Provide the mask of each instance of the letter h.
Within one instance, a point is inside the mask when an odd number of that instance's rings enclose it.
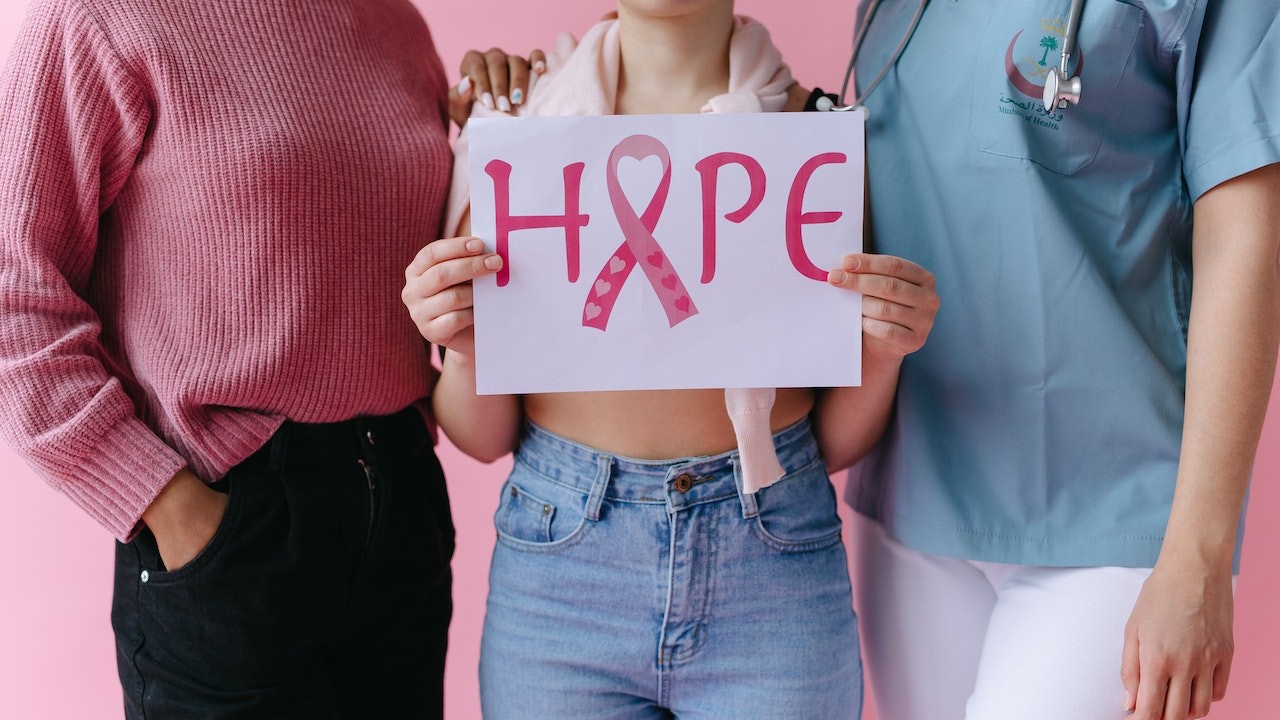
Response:
[[[508,285],[510,264],[508,245],[510,233],[519,230],[560,227],[564,229],[566,245],[568,280],[572,284],[578,280],[580,269],[580,230],[589,223],[589,215],[580,213],[580,185],[585,163],[574,163],[566,166],[563,171],[564,191],[564,213],[560,215],[538,215],[512,216],[510,212],[510,176],[513,168],[509,163],[494,159],[486,165],[485,171],[494,181],[496,251],[503,261],[503,265],[496,278],[498,287]]]

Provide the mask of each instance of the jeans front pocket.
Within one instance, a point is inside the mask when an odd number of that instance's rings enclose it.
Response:
[[[499,539],[518,549],[535,550],[555,550],[570,545],[585,532],[585,515],[588,493],[547,478],[530,467],[517,456],[511,474],[504,486],[494,520]]]
[[[797,552],[820,550],[839,543],[841,535],[841,522],[837,513],[835,493],[822,459],[819,458],[799,470],[789,473],[774,485],[762,489],[756,493],[757,513],[753,527],[764,544],[778,551]]]
[[[555,508],[552,504],[537,497],[509,480],[504,489],[504,496],[495,518],[495,522],[499,530],[510,537],[537,543],[548,543],[552,541],[551,526]]]
[[[160,586],[181,582],[198,574],[216,563],[223,549],[234,535],[243,503],[244,488],[229,476],[213,486],[216,491],[224,484],[228,499],[223,515],[212,537],[203,549],[187,563],[172,571],[165,570],[154,535],[149,532],[142,533],[135,541],[144,543],[141,554],[143,561],[153,565],[145,569],[146,583],[153,586]]]
[[[288,656],[299,653],[299,636],[291,630],[308,614],[298,609],[306,603],[285,604],[280,598],[300,592],[296,578],[288,576],[288,551],[276,532],[263,533],[261,529],[269,519],[274,529],[290,521],[287,513],[279,511],[275,492],[263,486],[267,478],[236,468],[230,475],[228,507],[211,541],[192,561],[172,571],[163,571],[150,533],[139,536],[140,575],[135,579],[138,626],[144,640],[132,655],[133,672],[146,683],[138,708],[147,717],[195,717],[192,707],[217,707],[221,697],[228,692],[256,693],[265,688],[283,687],[295,673]],[[308,603],[317,595],[310,592]]]

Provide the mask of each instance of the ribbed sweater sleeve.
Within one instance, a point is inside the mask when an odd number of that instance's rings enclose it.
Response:
[[[102,321],[84,298],[98,247],[99,218],[127,182],[144,140],[150,117],[148,88],[133,75],[83,4],[69,0],[36,0],[17,38],[0,83],[0,433],[52,485],[71,498],[119,539],[130,539],[144,510],[185,461],[141,421],[119,378],[113,374],[100,341]]]

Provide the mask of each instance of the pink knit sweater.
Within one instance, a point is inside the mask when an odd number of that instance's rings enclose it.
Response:
[[[130,538],[143,511],[177,470],[186,465],[206,480],[215,479],[260,447],[285,419],[317,423],[395,411],[427,396],[431,381],[428,351],[400,303],[403,269],[422,245],[438,236],[450,172],[444,74],[425,23],[407,0],[307,0],[299,2],[201,2],[193,0],[35,0],[0,82],[0,433],[39,473],[119,537]]]

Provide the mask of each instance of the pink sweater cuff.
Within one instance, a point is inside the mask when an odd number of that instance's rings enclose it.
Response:
[[[60,489],[117,538],[125,542],[132,540],[140,528],[142,514],[177,472],[187,466],[183,458],[140,421],[133,417],[125,417],[102,437],[96,448],[87,452],[73,481],[61,485]]]

